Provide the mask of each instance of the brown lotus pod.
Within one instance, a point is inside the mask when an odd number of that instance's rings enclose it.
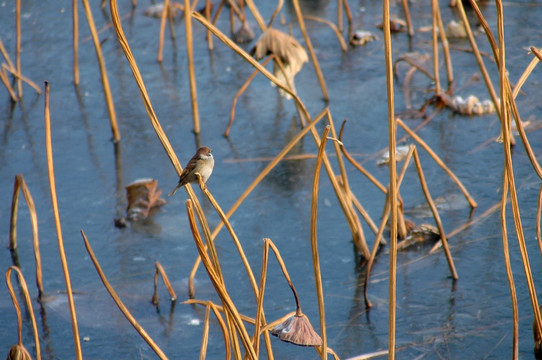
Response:
[[[32,360],[32,358],[29,353],[23,345],[17,344],[11,347],[9,352],[6,358],[6,360]]]
[[[148,216],[150,211],[152,208],[164,205],[166,201],[160,197],[162,190],[157,188],[157,180],[149,178],[142,178],[144,179],[139,179],[126,186],[126,192],[128,205],[127,208],[127,218],[132,221],[136,221],[144,219]]]
[[[271,334],[277,336],[280,340],[301,346],[322,346],[322,339],[315,331],[306,315],[305,315],[299,311],[296,314],[288,318],[283,322],[274,327],[271,331]]]

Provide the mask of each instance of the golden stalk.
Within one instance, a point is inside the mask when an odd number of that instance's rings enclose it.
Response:
[[[541,185],[538,196],[537,208],[536,217],[536,234],[539,247],[541,255],[542,257],[542,240],[541,227],[540,220],[541,222],[542,206],[542,185]]]
[[[260,73],[256,68],[248,78],[238,91],[234,97],[230,113],[230,119],[226,130],[224,134],[225,137],[229,137],[230,130],[234,120],[236,103],[237,103],[238,99],[242,93],[246,90],[256,75]],[[274,56],[269,56],[262,62],[262,66],[265,66],[270,60],[274,59]]]
[[[73,73],[74,85],[79,85],[80,78],[79,73],[78,53],[79,41],[78,36],[79,38],[78,23],[78,5],[77,7],[78,0],[72,0],[72,21],[73,43]]]
[[[158,279],[159,275],[161,275],[163,281],[170,295],[170,299],[173,303],[178,299],[172,287],[168,277],[164,269],[158,260],[155,264],[155,269],[156,269],[154,277],[154,292],[152,298],[152,303],[157,307],[159,303],[159,299],[157,291]]]
[[[9,93],[11,98],[13,102],[17,102],[18,100],[17,96],[10,83],[6,73],[4,69],[0,69],[0,79],[4,84]]]
[[[20,54],[21,50],[21,0],[16,0],[16,71],[18,74],[22,74],[21,67],[21,58]],[[22,82],[20,77],[17,78],[18,92],[18,98],[21,99],[23,95]]]
[[[408,2],[407,0],[401,0],[405,17],[406,22],[409,36],[411,37],[414,35],[414,31],[410,14]]]
[[[444,249],[449,267],[450,269],[451,275],[454,280],[458,280],[458,276],[448,244],[446,236],[439,214],[430,194],[425,179],[423,171],[419,157],[415,147],[413,154],[421,186],[427,202],[430,208],[436,223]]]
[[[108,114],[110,119],[110,124],[114,143],[120,141],[120,135],[117,124],[115,110],[108,78],[105,62],[102,53],[99,39],[88,0],[83,0],[83,5],[89,27],[92,37],[99,65],[101,78],[104,90],[104,95],[108,110]]]
[[[303,18],[326,24],[327,25],[332,29],[336,36],[339,41],[341,47],[343,51],[347,51],[347,46],[345,41],[344,40],[340,31],[334,23],[328,20],[314,16],[308,15],[304,15]],[[340,10],[338,14],[341,14]]]
[[[294,0],[292,1],[296,13],[300,29],[304,37],[306,45],[312,60],[320,86],[322,90],[324,100],[329,100],[329,96],[327,90],[326,84],[315,53],[309,36],[308,35],[300,8],[298,0]]]
[[[164,7],[161,16],[161,18],[159,36],[159,43],[157,59],[158,62],[162,62],[163,56],[163,50],[164,36],[166,19],[169,12],[169,0],[165,0],[163,4]]]
[[[2,42],[0,38],[0,54],[1,52],[8,65],[11,69],[15,70],[15,68]]]
[[[39,339],[38,332],[31,299],[29,294],[27,285],[23,275],[19,268],[15,266],[10,266],[7,271],[5,277],[8,288],[17,314],[18,328],[18,344],[23,347],[22,338],[22,318],[20,308],[14,291],[11,282],[11,272],[14,270],[17,274],[18,279],[21,287],[32,323],[33,333],[35,342],[36,356],[36,360],[41,360],[41,352]]]
[[[199,358],[200,360],[204,360],[206,359],[206,355],[208,342],[209,326],[210,312],[210,304],[207,304],[206,309],[203,326],[202,337],[200,348],[200,353]]]
[[[2,64],[2,68],[12,73],[16,78],[21,80],[25,82],[31,86],[38,94],[41,94],[41,89],[31,80],[20,73],[21,72],[16,71],[12,68],[5,64]]]
[[[320,322],[320,329],[322,340],[321,353],[321,357],[323,360],[327,358],[327,342],[325,317],[324,298],[321,273],[320,267],[318,246],[317,233],[317,217],[318,195],[318,188],[322,161],[328,134],[330,129],[330,124],[324,130],[322,135],[315,167],[312,191],[311,216],[311,244],[315,284],[317,294]]]
[[[246,5],[248,6],[260,28],[263,33],[266,29],[266,24],[254,3],[253,0],[245,0]],[[230,4],[236,2],[234,1],[230,1]]]
[[[438,97],[441,93],[440,79],[439,72],[439,68],[438,39],[438,33],[437,35],[438,29],[437,21],[438,15],[438,0],[431,0],[432,20],[432,39],[433,61],[433,68],[435,87],[435,93]],[[384,24],[388,24],[385,21]]]
[[[15,178],[11,209],[10,232],[10,250],[17,250],[17,221],[18,207],[19,191],[22,190],[29,212],[32,228],[33,244],[35,261],[36,283],[38,290],[38,298],[41,298],[43,292],[42,275],[41,258],[39,246],[38,225],[36,208],[33,199],[22,174],[18,174]]]
[[[430,147],[413,131],[404,123],[401,119],[397,118],[396,121],[407,133],[411,137],[423,148],[428,152],[428,153],[434,160],[448,175],[456,184],[465,197],[472,209],[473,208],[477,207],[477,203],[470,195],[468,191],[462,183],[448,167],[440,158],[436,153],[434,153]],[[391,155],[390,157],[390,165],[391,163]]]
[[[51,134],[51,128],[49,106],[49,83],[45,81],[45,137],[46,153],[50,191],[55,225],[57,236],[58,247],[66,286],[66,290],[70,312],[72,329],[74,341],[76,360],[82,360],[82,354],[76,314],[74,303],[70,277],[64,246],[57,199],[54,172],[52,147]]]
[[[163,352],[147,333],[139,324],[131,314],[108,281],[97,259],[85,234],[83,230],[80,231],[83,238],[86,249],[102,282],[111,296],[115,303],[119,309],[134,328],[147,343],[157,355],[161,359],[168,359],[166,355]]]
[[[531,61],[516,83],[516,84],[513,90],[513,97],[516,98],[520,91],[523,85],[528,77],[532,72],[536,66],[541,61],[542,61],[540,57],[535,56]],[[531,52],[536,55],[536,49],[535,47],[531,47]]]
[[[186,48],[188,67],[189,81],[191,100],[193,123],[193,131],[195,134],[199,134],[200,130],[199,113],[197,99],[197,91],[195,74],[194,65],[193,44],[192,33],[192,20],[191,13],[192,13],[189,0],[184,0],[185,7],[184,18],[185,24]]]
[[[436,3],[436,8],[437,22],[443,50],[444,57],[446,65],[447,74],[448,82],[448,90],[450,93],[452,89],[451,87],[453,83],[453,71],[452,62],[450,54],[449,45],[444,25],[443,24],[440,11],[440,7],[438,1]]]
[[[389,268],[390,273],[389,280],[389,300],[388,323],[388,360],[395,360],[396,302],[396,271],[397,249],[397,214],[398,210],[397,201],[397,184],[396,179],[397,175],[396,168],[395,152],[396,148],[396,132],[397,128],[394,110],[394,95],[393,86],[392,55],[391,36],[389,24],[390,20],[390,4],[389,0],[383,0],[383,25],[386,77],[388,121],[388,140],[389,162],[389,173],[390,215],[390,245]]]
[[[508,193],[508,183],[506,169],[503,178],[503,188],[500,207],[501,207],[500,215],[501,221],[501,229],[503,248],[503,252],[507,277],[509,285],[512,304],[513,325],[512,354],[512,359],[518,359],[519,357],[518,343],[519,331],[519,322],[517,298],[513,275],[511,266],[509,250],[506,217],[506,208]]]
[[[189,299],[184,302],[184,304],[196,304],[205,306],[211,301],[206,301],[195,299]],[[239,314],[242,320],[247,323],[253,325],[255,324],[255,319],[245,315],[241,314]],[[221,305],[214,304],[215,308],[219,312],[225,313],[224,309]]]

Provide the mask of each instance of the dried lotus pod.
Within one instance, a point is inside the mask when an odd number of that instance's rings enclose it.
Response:
[[[126,186],[126,192],[128,204],[127,211],[127,218],[132,221],[142,220],[146,218],[152,208],[164,205],[166,201],[160,197],[162,190],[157,188],[157,180],[149,178],[142,178],[144,179],[139,179]]]
[[[378,39],[378,37],[372,33],[368,31],[362,30],[358,30],[353,33],[350,38],[349,42],[351,45],[358,46],[362,46],[368,43]]]
[[[283,322],[274,327],[271,331],[271,334],[277,336],[280,340],[301,346],[322,346],[322,339],[315,331],[310,323],[308,317],[299,310],[295,314],[288,318]]]
[[[7,357],[6,356],[6,360],[32,360],[31,356],[24,346],[20,344],[16,344],[11,347]]]

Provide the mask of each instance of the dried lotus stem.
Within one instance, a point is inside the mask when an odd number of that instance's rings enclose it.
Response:
[[[159,299],[157,291],[158,276],[161,275],[164,283],[170,295],[171,302],[175,302],[177,299],[175,292],[172,287],[168,277],[160,262],[156,261],[155,264],[155,269],[156,269],[154,277],[154,291],[151,302],[157,307],[159,303]]]
[[[170,0],[165,0],[163,4],[163,10],[161,16],[160,28],[159,35],[159,43],[157,59],[158,62],[162,62],[163,56],[163,47],[164,39],[165,25],[168,15],[170,11],[170,6],[169,4]]]
[[[37,213],[33,199],[22,174],[18,174],[15,178],[11,209],[10,232],[10,248],[12,251],[17,249],[17,223],[18,205],[19,191],[22,190],[29,212],[32,228],[33,244],[35,260],[36,283],[38,290],[38,298],[41,298],[43,292],[42,275],[41,258],[39,246],[38,226]]]
[[[10,266],[7,271],[5,276],[7,285],[17,314],[18,326],[18,344],[19,348],[25,349],[22,342],[22,318],[20,308],[14,291],[11,282],[11,272],[14,271],[17,273],[18,278],[25,300],[31,320],[33,329],[33,333],[35,341],[36,355],[36,360],[41,360],[41,353],[38,332],[31,299],[29,294],[27,285],[23,275],[19,268],[15,266]]]
[[[83,238],[86,249],[102,282],[104,285],[119,309],[134,328],[153,350],[159,358],[164,359],[168,359],[166,355],[163,352],[147,333],[139,324],[131,314],[108,281],[95,255],[85,234],[83,230],[81,230],[81,234]]]

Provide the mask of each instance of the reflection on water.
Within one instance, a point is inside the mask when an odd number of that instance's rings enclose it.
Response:
[[[197,254],[187,222],[184,193],[180,191],[146,221],[121,230],[113,226],[113,219],[126,212],[125,185],[138,178],[154,177],[162,190],[172,188],[179,179],[150,125],[137,88],[110,24],[108,9],[93,8],[107,65],[122,141],[113,146],[96,58],[84,17],[80,12],[80,51],[81,85],[72,86],[71,1],[22,3],[22,73],[40,85],[46,79],[51,85],[51,117],[55,173],[61,221],[85,358],[156,358],[116,307],[99,280],[81,241],[80,230],[85,230],[104,272],[132,314],[170,358],[194,358],[199,351],[205,313],[203,306],[186,305],[188,277]],[[493,141],[500,132],[495,115],[465,117],[444,109],[418,132],[463,182],[480,206],[472,214],[458,189],[422,150],[420,156],[432,197],[436,200],[447,232],[473,221],[449,241],[460,279],[452,282],[443,252],[431,254],[423,247],[397,254],[397,353],[400,358],[448,359],[469,358],[507,358],[511,351],[511,302],[504,268],[498,213],[480,216],[500,200],[502,173],[502,145]],[[158,118],[183,165],[200,144],[211,145],[217,163],[207,186],[226,211],[270,161],[301,130],[294,102],[285,100],[264,76],[257,75],[237,103],[235,119],[229,138],[222,137],[228,122],[233,98],[254,69],[216,40],[214,51],[208,51],[204,28],[195,23],[194,43],[198,100],[202,130],[198,138],[193,135],[183,21],[175,22],[176,39],[172,39],[166,27],[163,63],[157,63],[159,21],[143,16],[144,6],[133,9],[128,1],[119,5],[123,26]],[[4,191],[0,192],[0,231],[7,236],[14,175],[23,174],[34,199],[38,215],[46,300],[39,308],[38,325],[45,359],[73,358],[72,336],[50,204],[43,130],[43,98],[26,87],[22,103],[12,104],[6,91],[0,89],[0,183]],[[349,119],[343,139],[346,147],[381,183],[388,183],[388,168],[376,166],[377,153],[387,146],[386,96],[382,36],[369,44],[342,52],[333,32],[325,24],[306,21],[331,99],[325,104],[312,64],[306,64],[296,77],[297,92],[312,116],[328,105],[335,121]],[[350,232],[327,176],[321,173],[318,234],[325,295],[328,344],[343,358],[388,348],[388,247],[382,248],[373,267],[368,295],[374,307],[367,311],[363,297],[364,268],[355,260]],[[262,238],[271,237],[281,252],[303,304],[303,310],[319,332],[309,236],[312,177],[317,149],[309,134],[288,153],[289,159],[279,163],[230,218],[255,273],[261,266]],[[537,29],[541,12],[539,3],[505,3],[507,66],[511,79],[518,79],[531,59],[523,49],[539,40]],[[520,186],[519,198],[535,284],[541,273],[534,229],[538,182],[519,142],[514,151],[514,172]],[[216,240],[229,294],[246,316],[254,316],[255,301],[234,247],[224,230]],[[456,95],[488,97],[477,66],[464,39],[451,41]],[[29,211],[19,203],[18,251],[0,255],[0,269],[18,263],[30,284],[35,283]],[[404,72],[399,76],[395,110],[420,109],[433,85],[426,76],[416,71],[407,90]],[[351,188],[377,223],[382,210],[383,196],[355,169],[346,165]],[[531,310],[527,289],[521,276],[516,275],[520,322],[520,357],[532,358]],[[406,211],[415,220],[428,214],[414,168],[408,170],[401,189]],[[285,283],[273,275],[268,279],[265,302],[267,319],[276,319],[296,307],[292,301],[283,299]],[[523,118],[535,123],[539,116],[538,94],[542,73],[535,70],[516,99]],[[5,287],[0,287],[0,337],[4,350],[16,341],[16,318]],[[381,18],[381,3],[349,1],[355,27],[381,34],[374,26]],[[393,34],[394,60],[410,51],[430,54],[430,32],[417,32],[411,40],[405,33]],[[0,32],[6,51],[15,59],[14,2],[0,3]],[[151,305],[155,261],[161,261],[180,299],[171,305],[165,288],[159,287],[160,305]],[[305,13],[337,21],[337,1],[299,1]],[[303,359],[319,357],[314,351],[285,344],[272,339],[275,358]],[[216,320],[211,321],[208,359],[225,358],[222,335]],[[196,297],[219,302],[203,268],[196,275]],[[432,24],[426,3],[410,3],[415,29]],[[298,20],[290,0],[273,25],[284,32]],[[520,255],[512,233],[509,241],[514,274],[521,274]],[[212,228],[219,220],[207,200],[201,202]],[[535,154],[542,152],[536,127],[528,134]],[[25,314],[23,332],[24,344],[32,344],[32,329]],[[277,4],[263,1],[257,5],[266,20]],[[494,5],[481,6],[491,26],[496,23]],[[440,4],[444,23],[456,17],[455,10]],[[218,20],[218,27],[229,33],[229,19],[225,11]],[[475,36],[482,51],[491,52],[483,33]],[[294,24],[291,34],[304,45],[304,39]],[[496,67],[484,56],[496,85]],[[403,119],[413,129],[422,119]],[[394,4],[392,12],[401,18],[403,9]],[[371,247],[373,238],[368,228],[366,234]]]

